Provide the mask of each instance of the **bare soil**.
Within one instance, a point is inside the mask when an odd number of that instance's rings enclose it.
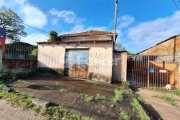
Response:
[[[137,93],[143,98],[145,107],[151,114],[155,120],[161,119],[166,120],[179,120],[180,118],[180,97],[174,95],[169,92],[153,91],[148,90],[146,89],[138,88]],[[171,105],[165,101],[159,98],[152,97],[156,95],[166,95],[172,97],[174,99],[178,106],[178,108],[174,106]]]
[[[55,104],[62,106],[67,109],[71,111],[73,113],[81,115],[87,117],[89,117],[95,120],[116,120],[121,119],[119,113],[120,115],[121,110],[125,110],[130,115],[132,120],[139,120],[138,112],[130,104],[133,99],[133,95],[129,95],[125,96],[123,102],[119,103],[112,103],[111,101],[96,101],[94,100],[90,102],[86,102],[84,97],[79,94],[98,95],[104,96],[108,99],[113,98],[115,94],[114,93],[114,89],[115,91],[117,85],[121,85],[119,84],[110,84],[95,82],[97,83],[88,82],[84,80],[66,77],[51,77],[38,75],[34,75],[36,76],[30,77],[24,81],[19,81],[13,84],[14,89],[18,90],[19,92],[24,93],[43,100],[49,101]],[[68,91],[66,92],[61,92],[60,89],[63,89]],[[109,107],[113,104],[115,106],[113,107]]]
[[[46,120],[46,118],[38,114],[33,111],[24,109],[13,105],[8,104],[5,100],[1,99],[0,100],[0,120]]]

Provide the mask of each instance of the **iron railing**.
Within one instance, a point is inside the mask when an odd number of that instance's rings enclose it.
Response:
[[[5,59],[37,59],[37,46],[33,46],[29,44],[28,44],[12,43],[10,44],[6,44],[5,49]]]

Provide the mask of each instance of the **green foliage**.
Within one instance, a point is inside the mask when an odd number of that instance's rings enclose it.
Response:
[[[28,95],[23,95],[17,92],[8,93],[8,94],[1,91],[0,94],[0,96],[7,100],[8,101],[14,104],[24,108],[33,108],[34,106],[32,103],[32,97],[26,96]]]
[[[90,102],[94,100],[97,101],[106,100],[106,97],[104,96],[102,96],[98,94],[94,96],[91,96],[87,94],[81,94],[79,95],[84,97],[86,102]]]
[[[112,100],[112,102],[122,102],[125,95],[131,94],[131,91],[123,89],[116,89],[115,92],[115,96]]]
[[[53,87],[47,86],[45,86],[45,88],[53,90]]]
[[[166,101],[167,102],[173,106],[178,107],[178,106],[174,99],[171,97],[164,95],[155,95],[157,96],[152,96],[158,98],[159,98]]]
[[[106,100],[106,97],[104,96],[102,96],[98,94],[95,96],[94,95],[94,99],[97,101],[101,100],[99,101],[103,100]]]
[[[98,81],[90,80],[92,79],[88,79],[85,81],[92,83],[96,83]]]
[[[126,111],[122,110],[120,113],[120,117],[126,120],[130,120],[131,118],[130,114],[129,116],[128,113]]]
[[[115,108],[115,106],[116,105],[112,104],[111,103],[110,108]]]
[[[14,42],[18,42],[20,40],[21,36],[25,37],[27,34],[24,30],[25,27],[20,23],[24,23],[23,22],[19,16],[10,9],[7,9],[7,8],[3,6],[2,8],[1,6],[0,13],[0,26],[6,29],[6,35],[8,39],[13,41]]]
[[[136,99],[135,97],[131,103],[132,106],[138,110],[140,117],[141,120],[146,120],[150,118],[146,118],[149,116],[146,116],[146,114],[142,108],[141,106]]]
[[[118,51],[125,51],[125,47],[120,43],[116,43],[115,45],[115,49]]]
[[[60,89],[60,92],[68,92],[68,90],[64,89]]]
[[[36,48],[32,50],[30,56],[37,57],[38,53],[38,49]]]
[[[180,89],[176,89],[178,90],[173,90],[172,93],[178,96],[180,96]]]
[[[85,99],[86,102],[92,102],[90,101],[94,100],[94,96],[91,96],[87,94],[84,95]]]
[[[10,72],[3,73],[3,75],[1,72],[0,80],[6,82],[12,82],[17,80],[21,78],[23,78],[29,75],[30,74],[22,73],[23,72],[15,73],[10,71]]]
[[[48,42],[54,42],[61,41],[60,37],[58,37],[58,35],[56,31],[51,30],[49,33],[49,37]]]
[[[40,113],[43,115],[47,115],[51,118],[49,119],[54,119],[58,120],[64,118],[70,120],[80,120],[85,119],[83,120],[88,120],[88,118],[82,118],[81,116],[74,114],[70,113],[69,111],[62,107],[56,106],[52,106],[47,108],[46,108]]]
[[[49,119],[54,119],[58,120],[64,118],[68,119],[69,120],[91,120],[87,117],[82,117],[78,115],[70,113],[69,111],[61,107],[55,106],[51,106],[42,110],[41,109],[41,108],[33,104],[32,105],[32,100],[33,98],[29,96],[21,94],[18,92],[4,93],[4,92],[0,90],[0,98],[4,98],[5,99],[9,102],[15,105],[25,108],[30,109],[34,111],[39,113],[40,111],[43,115],[47,115],[51,118]]]

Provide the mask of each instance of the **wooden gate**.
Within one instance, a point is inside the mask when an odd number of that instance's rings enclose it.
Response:
[[[167,84],[171,84],[174,87],[179,88],[179,75],[178,70],[179,72],[179,66],[178,62],[166,61],[168,60],[164,58],[168,56],[158,55],[137,55],[139,56],[135,56],[130,59],[128,59],[127,64],[127,78],[129,82],[133,85],[137,87],[163,87]]]
[[[65,73],[67,76],[79,78],[87,78],[88,74],[88,64],[89,58],[88,60],[89,56],[89,50],[66,50],[66,58]]]

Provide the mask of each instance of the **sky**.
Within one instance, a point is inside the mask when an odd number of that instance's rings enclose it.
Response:
[[[59,35],[69,33],[73,33],[84,32],[90,30],[95,30],[108,31],[113,32],[114,26],[114,22],[115,0],[0,0],[0,6],[5,6],[11,9],[20,16],[24,23],[33,27],[38,28],[36,29],[26,26],[25,30],[28,34],[27,37],[22,38],[21,41],[33,44],[38,44],[35,42],[40,42],[47,41],[48,37],[48,32],[51,30],[55,30]],[[178,8],[180,9],[180,0],[174,0],[177,6],[177,8],[172,0],[119,0],[119,10],[117,16],[117,31],[118,35],[116,43],[121,43],[129,51],[133,53],[141,52],[142,51],[157,44],[158,43],[171,37],[172,36],[180,34],[180,12]]]

